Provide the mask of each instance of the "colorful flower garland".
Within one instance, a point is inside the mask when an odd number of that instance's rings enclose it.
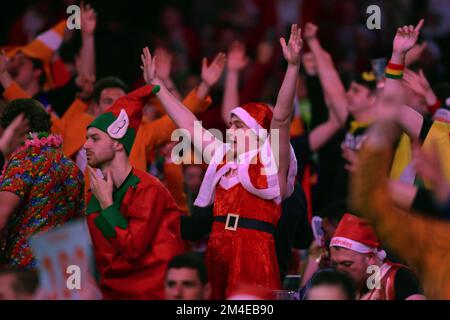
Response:
[[[59,135],[55,135],[44,132],[29,132],[27,137],[22,146],[18,147],[9,157],[10,160],[16,155],[26,149],[33,147],[40,148],[46,146],[54,147],[57,148],[61,146],[63,141],[62,137]],[[9,160],[5,161],[0,178],[0,182],[1,182],[5,171],[9,163]]]

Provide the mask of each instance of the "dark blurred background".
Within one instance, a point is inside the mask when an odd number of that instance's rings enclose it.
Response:
[[[100,1],[85,1],[91,4],[99,14],[96,35],[97,67],[97,79],[109,75],[117,75],[131,85],[140,78],[139,55],[143,46],[148,45],[152,48],[163,45],[174,53],[174,80],[184,93],[197,82],[202,56],[211,57],[219,51],[226,51],[232,41],[238,39],[246,42],[248,54],[254,58],[257,45],[262,41],[273,43],[275,50],[279,50],[278,39],[281,35],[287,35],[289,25],[294,22],[304,25],[308,20],[319,25],[319,37],[325,49],[329,50],[341,73],[358,72],[368,68],[370,59],[389,55],[396,27],[406,24],[414,24],[423,16],[426,22],[421,37],[429,43],[421,62],[431,82],[447,80],[450,73],[449,59],[450,41],[450,0],[387,0],[383,1],[345,0],[213,0],[159,1]],[[18,1],[2,1],[2,18],[0,22],[0,46],[27,43],[37,35],[67,16],[66,9],[70,4],[78,4],[78,1],[62,0],[50,0],[32,1],[22,0]],[[365,9],[374,3],[381,7],[381,30],[367,30],[366,23],[368,16]],[[76,33],[67,39],[60,51],[60,57],[70,61],[79,47],[80,37]],[[274,87],[279,85],[278,76],[282,75],[282,59],[274,59],[273,70],[273,86],[269,82],[266,87],[268,97],[278,90]]]

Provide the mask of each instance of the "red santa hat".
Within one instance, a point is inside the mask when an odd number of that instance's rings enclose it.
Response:
[[[117,140],[124,145],[128,155],[130,152],[140,124],[142,119],[142,109],[144,105],[152,95],[157,93],[161,87],[157,86],[147,85],[132,92],[125,96],[120,98],[103,114],[97,117],[87,128],[94,127],[108,134],[113,139]]]
[[[231,110],[231,115],[235,115],[251,129],[253,130],[258,137],[264,137],[268,135],[273,115],[273,112],[269,106],[263,103],[249,103],[242,106],[235,108]]]
[[[239,162],[239,179],[245,189],[251,193],[263,199],[269,200],[273,200],[277,203],[281,203],[280,187],[278,184],[278,170],[275,157],[272,150],[269,139],[265,139],[269,135],[273,112],[271,108],[267,105],[262,103],[249,103],[242,106],[232,109],[230,113],[236,116],[254,132],[264,143],[256,149],[242,154],[238,156]],[[219,167],[230,148],[230,144],[225,144],[217,148],[205,174],[199,193],[195,201],[195,206],[205,207],[213,202],[216,186],[219,182],[224,172],[230,168],[233,164],[227,163],[223,166]],[[251,180],[249,174],[249,167],[253,159],[259,159],[264,168],[261,172],[267,177],[267,187],[263,188],[255,186]],[[293,193],[297,172],[297,160],[292,146],[290,146],[289,168],[287,175],[286,193],[284,197],[288,197]],[[259,163],[254,164],[259,167]],[[255,157],[258,153],[259,158]]]
[[[370,225],[366,220],[350,214],[346,213],[338,225],[336,230],[330,243],[330,247],[341,247],[360,253],[375,253],[379,259],[383,261],[386,257],[386,252],[380,249],[380,244],[375,233]]]

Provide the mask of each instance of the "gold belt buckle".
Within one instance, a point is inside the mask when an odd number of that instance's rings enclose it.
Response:
[[[230,213],[227,216],[227,218],[225,224],[225,228],[226,230],[235,231],[237,230],[239,218],[239,215]],[[235,218],[234,226],[229,226],[230,218],[233,218],[231,217]]]

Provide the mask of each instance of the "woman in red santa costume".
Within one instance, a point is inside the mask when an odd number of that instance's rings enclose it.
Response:
[[[192,142],[197,150],[202,150],[204,159],[210,164],[194,205],[205,206],[214,203],[214,222],[207,250],[206,261],[213,290],[212,299],[225,299],[235,287],[241,283],[273,289],[280,289],[280,280],[273,235],[281,213],[281,201],[292,194],[296,172],[297,164],[289,139],[289,126],[293,110],[293,104],[300,62],[300,51],[302,46],[301,31],[296,25],[292,25],[290,38],[287,44],[284,38],[280,39],[284,57],[288,64],[287,69],[274,109],[262,103],[251,103],[231,110],[230,125],[231,143],[224,143],[215,138],[211,133],[200,127],[203,139],[197,139],[194,133],[198,128],[197,120],[193,114],[174,97],[154,75],[155,59],[151,57],[149,50],[145,48],[142,56],[143,68],[147,84],[161,85],[161,89],[157,95],[167,112],[177,125],[193,138]],[[208,150],[213,150],[209,156]]]

